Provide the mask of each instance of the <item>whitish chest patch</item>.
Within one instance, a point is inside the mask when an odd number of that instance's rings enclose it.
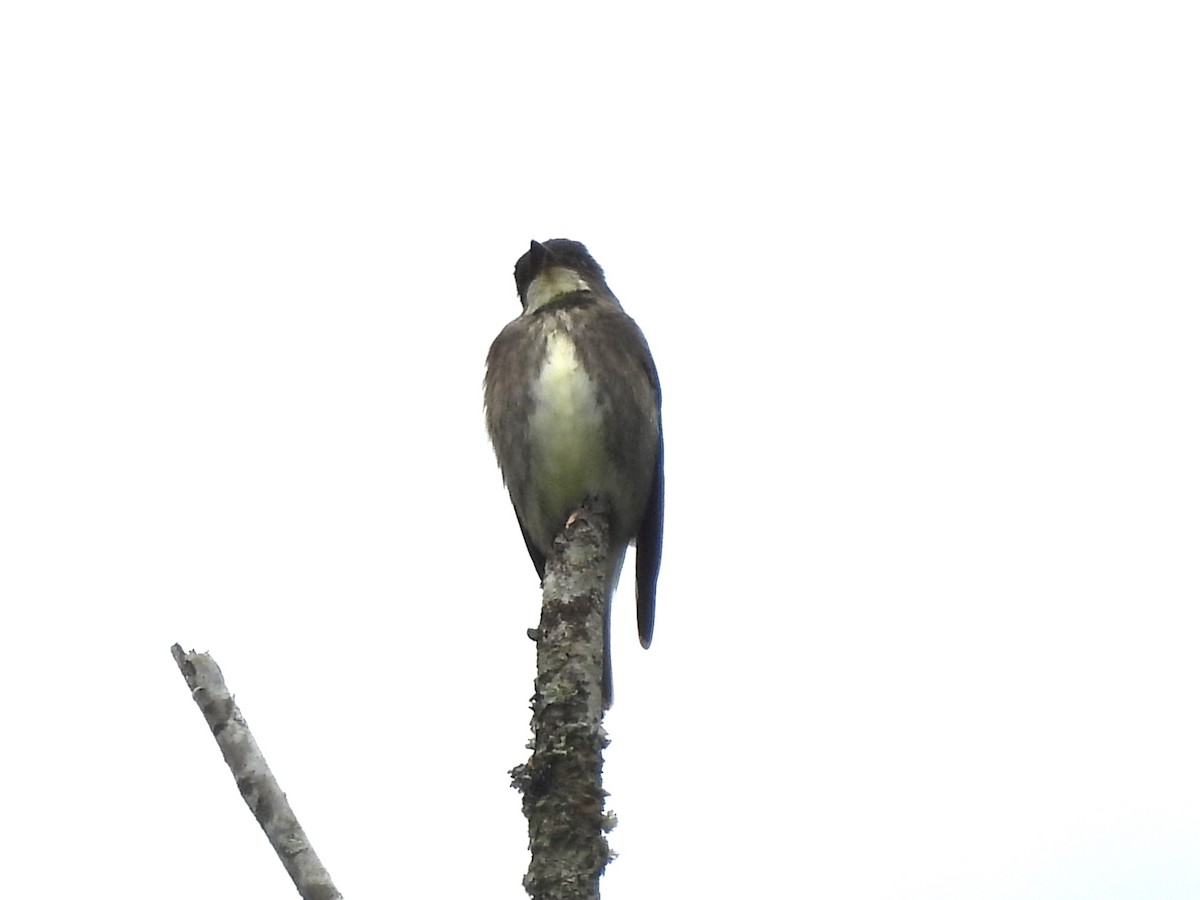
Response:
[[[547,336],[546,354],[534,391],[533,411],[530,421],[530,437],[538,490],[546,514],[565,508],[570,509],[582,502],[585,496],[603,488],[608,475],[602,412],[598,406],[595,386],[581,365],[572,339],[565,332],[553,331]]]

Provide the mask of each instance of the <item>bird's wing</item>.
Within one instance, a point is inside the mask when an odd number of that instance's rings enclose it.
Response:
[[[544,580],[547,557],[537,548],[525,526],[521,523],[519,514],[514,504],[514,512],[517,512],[518,523],[528,551],[532,560],[540,580]]]
[[[526,424],[531,413],[533,400],[530,392],[529,371],[536,363],[537,344],[528,320],[518,319],[506,326],[496,338],[488,353],[485,383],[485,416],[488,430],[505,483],[512,497],[524,495],[531,477],[528,455],[523,451]],[[535,545],[514,504],[523,537],[539,578],[544,576],[546,557]]]
[[[660,380],[647,342],[638,325],[616,305],[598,308],[598,320],[593,326],[604,332],[606,348],[620,347],[620,353],[610,359],[610,368],[624,366],[630,377],[607,385],[619,404],[644,409],[647,421],[654,422],[658,434],[622,434],[628,444],[614,449],[619,453],[645,454],[646,443],[657,447],[653,476],[646,506],[636,536],[636,600],[639,637],[644,648],[650,645],[653,631],[656,599],[656,587],[661,560],[664,508],[664,449],[662,428]]]

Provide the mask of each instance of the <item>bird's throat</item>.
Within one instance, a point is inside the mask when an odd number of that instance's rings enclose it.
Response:
[[[574,269],[562,267],[552,267],[536,275],[525,294],[524,314],[528,315],[533,313],[565,295],[591,290],[587,281]]]

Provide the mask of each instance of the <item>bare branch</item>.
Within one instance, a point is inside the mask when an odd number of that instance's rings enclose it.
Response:
[[[245,801],[256,818],[304,900],[341,900],[341,896],[308,841],[225,684],[219,668],[208,653],[185,652],[175,643],[171,652],[219,746]]]
[[[533,753],[529,762],[512,770],[514,786],[523,793],[523,808],[529,822],[531,861],[525,880],[526,890],[534,900],[599,900],[599,877],[611,857],[605,833],[612,825],[603,808],[605,793],[602,788],[602,751],[608,742],[601,727],[605,610],[605,583],[609,553],[608,511],[595,502],[571,516],[563,536],[557,538],[544,577],[541,623],[537,632],[537,675],[533,705]]]

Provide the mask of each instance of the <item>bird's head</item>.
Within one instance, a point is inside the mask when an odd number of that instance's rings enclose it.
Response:
[[[531,313],[565,295],[582,292],[608,293],[603,271],[581,243],[565,239],[553,239],[545,242],[531,241],[530,248],[516,263],[514,274],[517,288],[525,313]]]

